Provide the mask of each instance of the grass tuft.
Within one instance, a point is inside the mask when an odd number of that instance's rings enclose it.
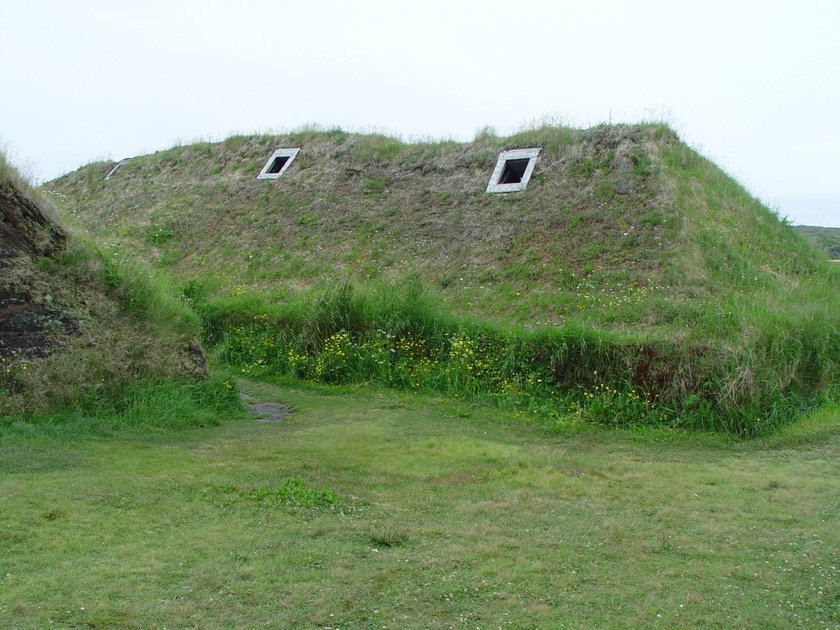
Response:
[[[260,507],[267,508],[286,507],[306,509],[341,509],[346,504],[334,491],[328,488],[318,489],[308,486],[301,477],[289,477],[276,487],[271,487],[263,485],[245,490],[238,490],[234,488],[224,488],[225,491],[235,492],[239,497]]]
[[[407,529],[398,527],[392,527],[388,528],[375,530],[369,537],[371,543],[379,547],[386,547],[390,548],[403,546],[409,542],[409,534]]]

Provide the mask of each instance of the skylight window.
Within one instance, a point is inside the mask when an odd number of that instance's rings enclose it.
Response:
[[[500,154],[496,165],[487,188],[487,193],[498,193],[517,192],[525,189],[533,172],[540,148],[533,148],[529,149],[520,149],[505,151]]]
[[[113,177],[116,172],[124,163],[128,161],[128,159],[124,159],[116,163],[113,167],[108,173],[105,178],[105,180],[108,180]]]
[[[275,179],[281,177],[289,167],[300,150],[299,148],[293,148],[291,149],[280,149],[274,152],[269,159],[258,176],[258,179]]]

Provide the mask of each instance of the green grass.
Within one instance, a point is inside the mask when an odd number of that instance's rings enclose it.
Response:
[[[43,435],[2,445],[0,485],[0,626],[20,628],[69,627],[206,627],[455,628],[540,627],[823,628],[840,626],[840,409],[826,409],[767,441],[738,442],[724,437],[668,431],[631,431],[524,423],[506,412],[423,396],[357,390],[245,383],[245,390],[259,401],[282,401],[296,410],[283,422],[265,424],[243,419],[208,428],[53,441]]]
[[[103,437],[133,433],[140,435],[186,428],[215,425],[242,412],[237,385],[232,378],[219,375],[195,382],[171,378],[156,380],[140,378],[124,384],[118,393],[107,391],[113,386],[102,381],[78,392],[73,405],[54,405],[59,408],[49,412],[37,414],[32,411],[0,417],[0,445],[28,442],[32,440],[53,440],[60,441]]]
[[[186,286],[185,295],[202,315],[205,340],[218,358],[244,374],[288,375],[328,383],[368,383],[495,403],[504,408],[551,414],[561,423],[571,417],[613,426],[649,425],[722,432],[745,437],[766,435],[832,396],[832,379],[840,362],[834,329],[819,318],[792,330],[786,322],[770,322],[752,351],[742,347],[721,348],[708,339],[679,341],[639,335],[629,338],[577,326],[533,330],[495,325],[456,316],[440,306],[415,277],[397,286],[381,283],[364,291],[349,284],[291,297],[276,306],[255,295],[226,301],[208,300],[198,284]]]

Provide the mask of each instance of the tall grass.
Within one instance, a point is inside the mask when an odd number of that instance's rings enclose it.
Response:
[[[242,406],[235,381],[231,377],[215,376],[199,382],[191,382],[174,379],[159,380],[141,379],[126,386],[116,398],[108,395],[103,387],[93,387],[71,407],[44,413],[22,413],[0,417],[0,445],[32,439],[59,439],[63,441],[90,437],[162,430],[172,430],[215,425],[242,412]]]
[[[822,321],[809,328],[772,330],[754,336],[747,347],[727,347],[699,342],[621,336],[575,325],[542,330],[494,326],[451,315],[434,303],[416,279],[396,287],[382,283],[364,290],[346,283],[302,295],[272,307],[256,298],[201,305],[205,336],[221,360],[249,374],[280,374],[329,383],[373,383],[396,388],[451,395],[469,400],[483,400],[549,416],[560,422],[586,420],[613,425],[646,424],[719,431],[745,436],[766,433],[783,424],[831,393],[840,358],[836,332]]]

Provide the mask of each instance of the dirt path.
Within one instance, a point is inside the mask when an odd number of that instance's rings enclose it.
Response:
[[[294,411],[289,405],[282,403],[266,402],[254,403],[253,398],[244,393],[241,398],[249,407],[252,414],[257,415],[256,422],[263,423],[280,422]]]

